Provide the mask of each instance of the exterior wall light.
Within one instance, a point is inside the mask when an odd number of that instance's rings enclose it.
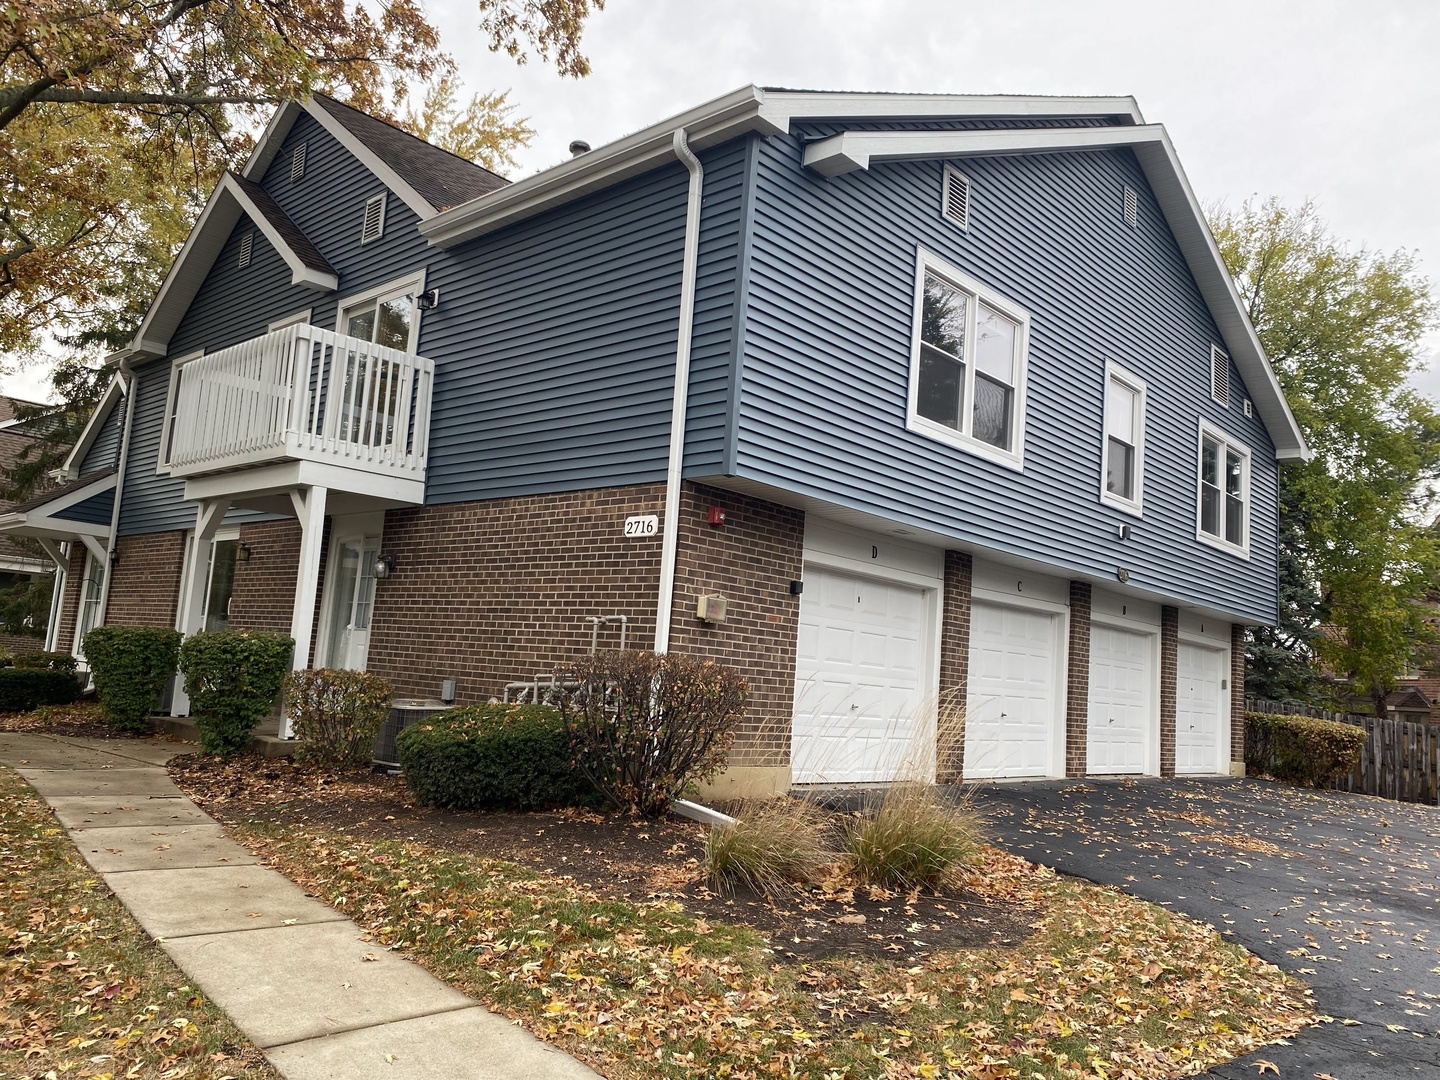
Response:
[[[252,557],[252,550],[247,543],[242,541],[239,544],[236,554],[236,558],[238,562],[249,562]]]
[[[397,564],[396,556],[389,554],[379,555],[373,566],[373,576],[377,579],[384,579],[390,577]]]
[[[426,311],[431,310],[438,306],[440,293],[438,288],[427,290],[416,295],[415,298],[416,307],[421,311]]]

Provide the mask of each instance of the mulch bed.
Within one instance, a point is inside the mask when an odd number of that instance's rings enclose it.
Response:
[[[62,737],[104,739],[119,741],[152,737],[150,732],[135,734],[116,732],[105,723],[103,709],[97,704],[83,700],[72,705],[43,707],[32,712],[16,713],[0,713],[0,733],[44,734]]]
[[[176,783],[209,813],[223,822],[257,821],[316,827],[372,839],[408,840],[435,847],[512,860],[549,874],[565,875],[621,900],[673,900],[701,918],[748,925],[766,935],[779,957],[790,959],[869,955],[898,960],[934,950],[1012,945],[1028,936],[1035,916],[1029,909],[960,891],[900,895],[865,889],[799,892],[769,898],[741,889],[725,892],[708,887],[702,875],[705,827],[675,816],[649,822],[574,810],[525,813],[467,813],[416,806],[401,779],[369,772],[335,774],[285,761],[246,756],[223,762],[197,754],[171,760],[169,769]]]

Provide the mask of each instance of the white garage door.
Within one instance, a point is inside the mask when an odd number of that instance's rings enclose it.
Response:
[[[1176,773],[1199,773],[1214,774],[1220,772],[1219,741],[1222,673],[1225,656],[1223,651],[1179,643],[1177,660],[1177,704]]]
[[[1102,775],[1144,773],[1151,730],[1158,732],[1158,711],[1152,704],[1151,635],[1093,624],[1091,632],[1090,673],[1087,749],[1087,772]]]
[[[799,621],[792,748],[792,776],[796,783],[857,783],[891,781],[902,766],[916,759],[913,749],[920,698],[925,591],[807,565]]]
[[[966,778],[1047,776],[1057,716],[1056,664],[1058,653],[1058,620],[1053,615],[1001,605],[975,602],[972,609],[964,768]]]

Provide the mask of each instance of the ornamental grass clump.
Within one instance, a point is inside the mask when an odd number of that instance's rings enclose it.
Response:
[[[287,635],[250,631],[201,632],[186,639],[180,648],[179,665],[185,676],[185,688],[199,732],[203,751],[229,757],[248,747],[257,722],[270,713],[277,700],[294,648],[294,640]]]
[[[713,826],[707,834],[704,866],[708,878],[723,888],[739,884],[768,895],[792,886],[812,881],[839,859],[828,840],[827,815],[810,800],[782,797],[771,800],[745,803],[736,811],[734,824]]]
[[[723,767],[748,696],[748,684],[738,673],[722,664],[685,655],[627,651],[596,653],[574,663],[560,675],[562,682],[578,687],[563,697],[562,709],[569,733],[574,765],[616,808],[637,816],[654,817],[664,814],[690,783],[711,778]]]
[[[181,634],[169,627],[100,627],[87,632],[82,643],[85,658],[93,676],[97,695],[105,711],[107,724],[117,731],[140,734],[149,731],[147,719],[159,706],[163,693],[175,673]]]
[[[939,885],[952,870],[972,860],[979,851],[983,824],[979,813],[964,800],[944,793],[924,781],[900,780],[891,785],[845,827],[845,844],[849,856],[851,873],[860,883],[905,890]]]
[[[388,713],[392,696],[391,684],[376,674],[362,671],[326,669],[308,669],[287,675],[283,685],[284,707],[291,720],[294,734],[301,741],[296,754],[298,760],[335,768],[358,767],[371,761],[376,736]]]

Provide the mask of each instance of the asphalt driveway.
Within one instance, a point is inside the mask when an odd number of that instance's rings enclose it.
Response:
[[[1225,1078],[1258,1077],[1257,1059],[1275,1063],[1283,1077],[1347,1080],[1404,1077],[1440,1078],[1440,809],[1335,793],[1321,793],[1253,780],[1090,780],[983,786],[975,791],[976,801],[990,817],[992,833],[1000,845],[1065,873],[1113,886],[1215,926],[1255,953],[1309,982],[1320,1012],[1334,1019],[1304,1031],[1288,1046],[1274,1046],[1208,1074]]]

